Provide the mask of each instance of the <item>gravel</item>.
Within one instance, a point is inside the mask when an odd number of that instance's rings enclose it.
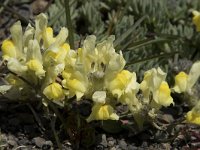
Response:
[[[40,118],[44,127],[45,127],[45,131],[42,131],[35,120],[33,115],[30,110],[26,107],[22,105],[20,109],[0,109],[0,134],[0,149],[9,149],[36,150],[57,150],[58,148],[57,144],[53,135],[49,122],[43,118],[43,112],[37,111],[38,115]],[[200,134],[200,130],[198,127],[181,124],[174,129],[180,131],[177,137],[174,137],[174,140],[170,143],[155,143],[152,139],[152,134],[149,134],[155,131],[151,129],[151,128],[137,135],[131,134],[128,132],[121,131],[118,133],[112,134],[106,132],[102,130],[95,130],[95,143],[88,149],[101,150],[148,150],[164,150],[173,149],[177,148],[180,149],[184,148],[189,149],[191,148],[196,149],[200,147],[200,140],[198,135]],[[61,145],[63,150],[73,150],[73,145],[68,137],[62,132],[64,136],[60,138]],[[157,133],[153,133],[154,136],[158,134],[164,134],[165,132],[160,133],[156,129]],[[80,145],[79,149],[84,150],[84,145]],[[157,136],[162,138],[166,136]],[[149,130],[152,130],[150,133]],[[190,146],[187,144],[190,143]]]

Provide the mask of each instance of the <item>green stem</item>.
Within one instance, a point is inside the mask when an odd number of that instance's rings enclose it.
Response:
[[[31,103],[27,103],[27,105],[33,114],[35,118],[36,121],[41,129],[41,132],[44,133],[43,131],[45,131],[45,129],[40,119],[37,114],[33,108],[30,104]]]
[[[62,150],[62,146],[60,142],[59,138],[56,132],[55,127],[56,118],[52,118],[54,119],[51,119],[51,128],[53,132],[55,140],[56,140],[57,145],[60,150]]]
[[[66,20],[66,24],[68,28],[69,32],[69,43],[72,49],[74,49],[74,42],[73,29],[71,19],[70,11],[69,0],[64,0],[65,4],[65,8]]]

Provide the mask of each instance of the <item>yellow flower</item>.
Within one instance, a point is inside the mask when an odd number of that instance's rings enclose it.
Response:
[[[2,44],[2,47],[1,47],[3,54],[3,59],[7,59],[6,60],[11,57],[16,58],[16,49],[13,42],[10,40],[4,40]]]
[[[55,38],[53,36],[53,29],[51,27],[47,27],[44,31],[43,33],[44,47],[47,48],[52,44],[55,42]]]
[[[45,71],[43,70],[43,66],[42,65],[38,60],[34,59],[33,59],[31,60],[30,60],[26,63],[28,67],[28,69],[34,71],[36,76],[41,77],[45,76]]]
[[[48,50],[45,52],[44,59],[46,63],[46,64],[50,64],[51,66],[51,63],[56,64],[54,63],[59,64],[64,63],[65,58],[70,49],[70,47],[68,43],[64,43],[63,45],[59,47],[52,50]]]
[[[199,33],[200,29],[200,12],[199,12],[195,10],[192,12],[194,16],[193,17],[193,23],[195,24],[196,28],[196,29]]]
[[[86,84],[85,86],[84,82],[82,82],[79,80],[75,78],[70,78],[72,79],[64,79],[62,82],[62,83],[64,87],[69,89],[70,94],[69,96],[71,97],[75,95],[76,95],[77,100],[81,100],[79,99],[83,96],[87,89],[86,88]]]
[[[108,119],[114,120],[118,120],[119,118],[119,117],[115,112],[114,114],[114,110],[113,107],[107,104],[104,105],[100,104],[98,104],[98,103],[94,105],[92,109],[92,113],[90,115],[87,119],[88,123],[89,122],[93,120],[110,120]]]
[[[115,97],[116,95],[118,99],[119,98],[125,93],[132,92],[135,90],[137,90],[138,84],[136,81],[136,74],[134,73],[132,73],[127,70],[123,70],[117,74],[115,78],[110,81],[107,81],[107,86],[108,88]]]
[[[155,93],[159,88],[162,82],[163,81],[164,81],[166,77],[166,73],[165,73],[159,68],[157,69],[153,68],[153,69],[146,71],[144,75],[144,78],[140,85],[140,89],[142,90],[144,97],[143,102],[147,104],[149,104],[150,98],[150,93],[154,94],[153,95],[154,100],[155,98]]]
[[[200,61],[198,61],[194,63],[191,68],[189,74],[184,73],[186,72],[181,72],[177,75],[175,77],[175,84],[174,88],[173,88],[175,92],[179,93],[188,92],[190,93],[192,89],[192,88],[195,84],[197,81],[200,75]]]
[[[184,72],[180,72],[179,74],[175,76],[175,85],[173,89],[176,91],[174,92],[180,93],[185,92],[187,89],[188,79],[188,75]]]
[[[155,97],[155,102],[158,104],[166,107],[169,106],[169,105],[174,103],[173,100],[173,98],[171,96],[171,92],[167,82],[163,81],[162,82],[158,90],[157,90],[155,94],[156,94]]]
[[[146,72],[145,73],[144,79],[140,85],[140,89],[142,90],[144,97],[144,102],[147,104],[149,104],[151,99],[153,99],[153,101],[151,101],[151,107],[158,109],[162,106],[168,107],[167,106],[171,105],[169,104],[173,104],[173,100],[170,94],[171,94],[171,92],[169,88],[168,83],[164,81],[166,77],[166,73],[164,73],[160,68],[156,69],[154,68],[150,70],[149,70]],[[152,97],[151,95],[152,93]]]
[[[192,123],[195,124],[200,125],[200,108],[199,110],[200,106],[200,102],[198,103],[193,107],[191,111],[189,111],[186,115],[186,120],[188,123]]]
[[[64,99],[65,96],[63,90],[62,91],[62,86],[59,84],[55,82],[51,84],[44,89],[43,93],[48,99],[53,100],[60,100]]]

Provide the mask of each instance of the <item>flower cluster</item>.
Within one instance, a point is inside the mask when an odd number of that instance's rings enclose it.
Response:
[[[96,44],[96,37],[93,35],[87,36],[81,47],[74,50],[70,49],[70,45],[66,41],[68,35],[68,31],[66,28],[62,28],[57,36],[54,36],[52,28],[47,26],[47,17],[43,14],[36,16],[35,27],[28,25],[24,33],[22,31],[22,27],[19,21],[12,26],[10,31],[12,38],[4,41],[2,45],[3,59],[7,64],[7,67],[10,72],[5,78],[7,82],[11,87],[8,92],[11,98],[28,99],[30,98],[31,94],[38,94],[47,99],[54,101],[65,102],[70,98],[74,97],[78,101],[88,99],[93,102],[92,112],[87,119],[88,123],[93,120],[105,120],[109,119],[116,120],[120,119],[115,110],[116,104],[120,103],[128,106],[128,107],[139,127],[142,127],[147,115],[150,119],[154,119],[158,111],[162,106],[166,107],[174,104],[173,99],[171,96],[171,90],[166,80],[166,73],[161,70],[161,68],[154,68],[145,72],[143,81],[139,84],[136,78],[136,73],[124,69],[125,63],[126,63],[121,52],[117,53],[113,47],[114,36],[110,36],[105,40]],[[194,64],[189,75],[181,71],[175,78],[176,83],[173,90],[178,93],[190,90],[200,75],[194,71],[199,68],[200,62]],[[139,92],[142,96],[138,98]],[[191,118],[192,113],[189,117]]]
[[[194,86],[198,79],[200,75],[200,61],[198,61],[194,63],[191,68],[189,74],[186,73],[182,71],[183,72],[178,73],[175,77],[175,85],[173,89],[176,93],[184,93],[182,94],[187,95],[188,99],[187,102],[190,107],[193,107],[191,111],[189,111],[186,115],[186,120],[191,123],[198,124],[200,125],[200,104],[199,97],[196,97],[195,95],[195,91],[196,93]]]

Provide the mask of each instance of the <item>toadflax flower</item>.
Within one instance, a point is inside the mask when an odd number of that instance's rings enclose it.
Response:
[[[50,100],[60,100],[64,99],[65,96],[61,85],[55,82],[53,83],[52,83],[45,88],[43,92],[44,95]]]
[[[4,40],[2,44],[2,47],[1,47],[3,54],[3,58],[4,60],[8,60],[10,58],[16,58],[17,53],[16,55],[16,49],[13,42],[10,40]]]
[[[153,100],[151,103],[153,107],[157,107],[164,106],[166,107],[170,105],[171,104],[173,104],[173,100],[170,94],[171,94],[170,88],[169,87],[167,83],[167,82],[164,81],[166,77],[166,73],[164,73],[160,68],[156,69],[154,68],[150,70],[146,72],[145,71],[145,75],[143,80],[141,84],[140,83],[140,88],[142,91],[144,95],[144,103],[149,104],[151,95],[152,95],[153,99]]]
[[[37,40],[30,40],[29,43],[27,53],[26,59],[27,63],[26,64],[28,68],[28,70],[33,71],[38,78],[43,78],[45,75],[45,70],[43,68],[43,63],[42,56],[39,44]]]
[[[28,49],[23,46],[24,45],[27,43],[22,41],[26,41],[29,37],[27,36],[29,32],[30,33],[32,34],[33,29],[28,26],[23,36],[21,22],[19,21],[17,21],[11,28],[10,30],[12,39],[3,41],[2,46],[1,48],[3,53],[2,54],[3,59],[8,61],[7,66],[9,70],[15,73],[20,75],[25,73],[27,70],[28,69],[26,65],[25,66],[26,60],[26,51]]]
[[[113,46],[114,36],[110,36],[107,40],[105,40],[102,42],[95,45],[96,41],[96,37],[94,35],[90,35],[92,36],[89,36],[85,39],[82,47],[78,49],[77,53],[75,53],[75,54],[70,51],[66,57],[66,61],[65,62],[66,66],[65,69],[62,74],[64,79],[62,83],[64,87],[69,89],[69,94],[71,95],[75,94],[78,100],[84,95],[86,97],[92,99],[92,95],[97,91],[104,91],[106,87],[106,79],[109,83],[109,79],[110,79],[123,69],[124,65],[125,65],[125,61],[121,53],[120,54],[116,53],[114,48]],[[71,84],[75,82],[77,84]],[[67,56],[70,55],[71,57]],[[79,86],[74,86],[77,85]]]
[[[88,123],[89,122],[93,120],[118,120],[119,118],[119,116],[115,113],[114,112],[114,108],[109,104],[105,102],[107,102],[106,91],[96,91],[92,96],[92,100],[94,101],[94,105],[93,105],[91,114],[90,115],[87,119]]]
[[[188,123],[192,123],[195,124],[200,125],[200,102],[198,102],[196,106],[193,107],[191,111],[187,112],[186,116],[186,120]]]
[[[47,98],[52,99],[63,99],[65,95],[62,89],[62,86],[57,83],[58,76],[62,73],[65,67],[65,59],[67,55],[70,50],[70,47],[68,43],[66,43],[66,39],[68,35],[68,31],[66,28],[62,28],[57,36],[54,36],[52,28],[47,26],[48,20],[46,15],[42,13],[36,16],[35,23],[35,27],[33,27],[29,24],[25,30],[25,32],[22,31],[21,21],[14,23],[10,30],[11,34],[11,39],[6,39],[8,40],[3,41],[1,49],[2,49],[2,53],[3,59],[7,61],[7,66],[10,71],[14,73],[21,78],[26,79],[21,82],[26,82],[34,86],[41,87],[42,92],[43,91]],[[19,89],[29,89],[27,88],[21,88],[21,85]],[[56,90],[53,92],[49,91]]]
[[[155,96],[154,95],[155,99],[154,99],[157,104],[167,107],[168,106],[171,104],[174,104],[173,99],[171,96],[171,91],[167,82],[166,81],[162,81],[159,88],[158,89],[157,91],[156,89]]]
[[[186,72],[181,72],[177,75],[175,77],[175,86],[173,88],[174,91],[178,93],[188,92],[190,93],[192,89],[193,85],[194,86],[198,79],[200,75],[200,61],[198,61],[194,63],[191,68],[189,74],[184,73]]]
[[[200,12],[199,12],[195,10],[192,12],[193,14],[194,15],[192,20],[196,27],[196,29],[199,33],[200,29]]]
[[[103,104],[97,103],[92,107],[92,111],[90,115],[87,119],[88,122],[91,122],[93,120],[118,120],[119,118],[119,117],[115,112],[114,114],[114,110],[112,106],[108,104]]]
[[[118,98],[119,101],[124,104],[128,104],[132,105],[133,99],[136,99],[136,97],[134,96],[137,92],[139,88],[139,84],[136,81],[136,74],[134,72],[132,73],[127,70],[123,70],[117,74],[116,75],[113,79],[107,80],[106,86],[109,91],[111,92],[114,97]],[[134,97],[129,97],[131,95]]]

